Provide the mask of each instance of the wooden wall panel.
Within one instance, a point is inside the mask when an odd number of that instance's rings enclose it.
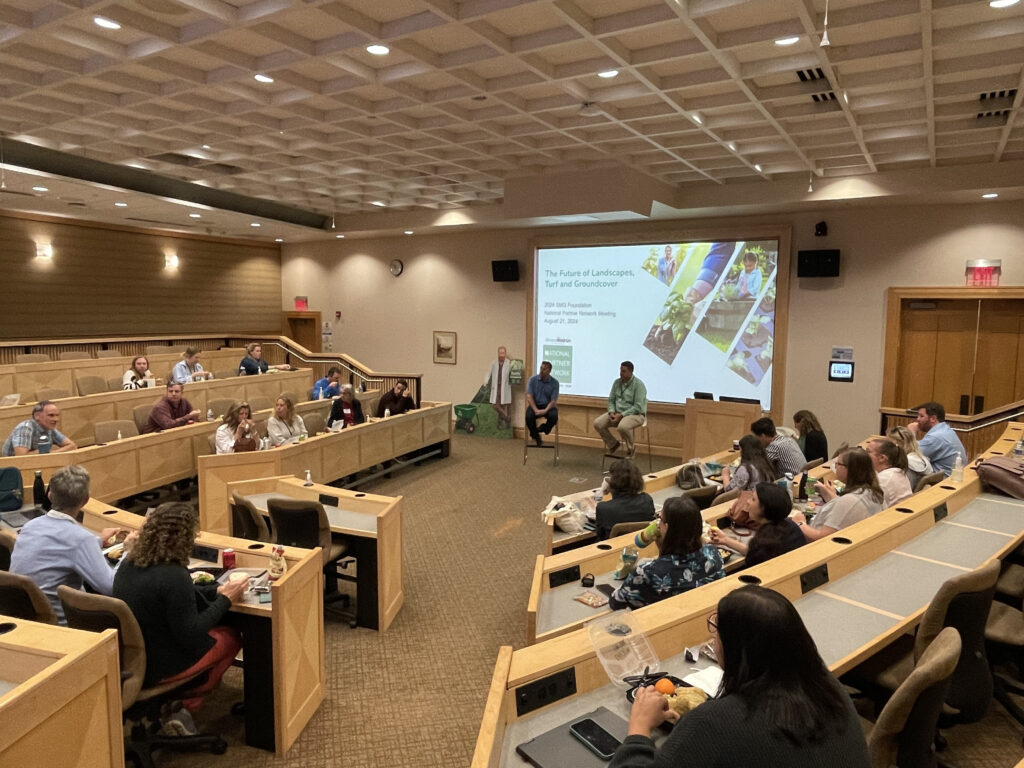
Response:
[[[58,338],[111,335],[224,332],[276,332],[280,324],[281,288],[280,252],[277,245],[182,237],[0,215],[0,280],[13,290],[7,290],[0,339]],[[50,262],[34,257],[37,242],[51,243],[55,254]],[[177,253],[180,265],[176,271],[164,270],[165,251]]]

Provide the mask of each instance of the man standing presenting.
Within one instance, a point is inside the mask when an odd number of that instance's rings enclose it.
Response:
[[[498,418],[497,429],[511,428],[510,417],[510,407],[512,402],[510,380],[509,376],[511,364],[507,357],[507,352],[505,346],[499,346],[497,351],[498,357],[491,365],[487,377],[484,382],[485,387],[490,382],[490,402],[497,413]]]
[[[540,430],[549,435],[558,420],[558,414],[556,404],[559,393],[559,382],[551,376],[552,364],[547,361],[542,361],[540,368],[540,373],[531,377],[528,382],[526,392],[526,398],[527,406],[525,416],[525,422],[531,438],[535,441],[537,446],[542,446],[543,442],[540,436]],[[538,417],[544,417],[546,422],[540,427],[536,426]]]
[[[610,427],[616,427],[628,457],[632,457],[635,451],[633,439],[633,430],[644,423],[647,404],[647,396],[645,384],[633,375],[634,365],[629,361],[623,361],[620,365],[620,376],[613,384],[608,399],[607,412],[596,418],[593,426],[603,440],[607,453],[612,454],[620,447],[620,440],[615,438],[610,431]]]
[[[166,390],[166,395],[153,406],[149,419],[142,433],[152,433],[182,426],[199,418],[200,412],[192,407],[189,401],[182,396],[182,384],[169,380]]]
[[[945,420],[945,410],[943,405],[937,402],[929,401],[915,408],[918,414],[915,422],[908,423],[908,428],[914,435],[918,442],[920,452],[929,459],[935,471],[942,471],[948,477],[953,469],[957,454],[961,457],[962,465],[966,466],[968,462],[967,454],[959,438]]]
[[[40,438],[45,434],[49,439],[49,451],[60,452],[77,449],[77,445],[56,428],[59,422],[60,412],[58,406],[53,402],[45,400],[39,402],[33,407],[31,418],[17,424],[3,445],[2,456],[16,456],[39,452]]]

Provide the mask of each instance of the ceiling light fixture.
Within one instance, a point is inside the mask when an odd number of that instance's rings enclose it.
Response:
[[[390,49],[385,45],[377,43],[378,44],[371,44],[366,46],[365,50],[372,55],[379,56],[383,56],[390,53]]]
[[[778,46],[790,46],[796,44],[800,40],[799,36],[792,36],[774,40],[774,44]]]
[[[598,72],[598,76],[602,78],[608,79],[616,77],[619,73],[619,71],[615,69]]]
[[[173,252],[165,253],[165,270],[175,270],[179,268],[179,259],[177,254]]]
[[[703,125],[703,120],[698,112],[693,112],[690,116],[695,123],[699,125]]]
[[[337,238],[335,239],[344,239],[346,235],[342,234],[338,234],[334,236]]]
[[[828,0],[826,0],[825,4],[824,25],[822,38],[820,43],[820,47],[826,47],[830,46],[830,43],[828,35]]]
[[[809,171],[809,178],[808,193],[814,193],[813,182],[813,169]]]
[[[730,151],[735,152],[737,151],[736,146],[733,142],[729,142],[728,141],[727,146]]]
[[[121,29],[121,25],[113,20],[100,16],[95,16],[93,20],[96,25],[109,30],[117,30]]]
[[[49,191],[48,187],[42,186],[33,186],[32,189],[37,192],[44,193]]]
[[[377,200],[379,201],[371,201],[370,204],[371,205],[379,207],[386,207],[387,203]]]
[[[331,230],[335,230],[336,226],[335,225],[335,217],[336,216],[332,215],[331,224]]]
[[[115,207],[126,207],[129,205],[125,202],[119,201],[114,203]]]
[[[0,132],[0,190],[6,190],[4,157],[3,138],[3,134]]]
[[[41,259],[52,260],[54,253],[52,243],[36,242],[36,258]]]
[[[258,73],[254,75],[254,79],[261,83],[265,83],[269,84],[274,82],[274,78],[270,76],[266,75],[262,73]]]
[[[990,0],[989,4],[991,8],[1000,9],[1010,7],[1019,3],[1021,0]]]
[[[197,219],[201,218],[201,214],[197,213],[190,213],[188,214],[190,218]]]
[[[274,242],[280,243],[283,242],[283,238],[277,237],[279,238],[275,238]]]
[[[602,111],[595,101],[583,101],[578,114],[583,117],[595,117],[601,115]]]
[[[761,165],[760,164],[756,164],[753,166],[756,171],[760,173],[763,170]]]
[[[410,235],[414,234],[413,230],[405,230],[404,233],[406,235]]]
[[[207,144],[203,144],[202,147],[202,149],[206,150],[210,150],[211,148],[211,146]]]
[[[984,199],[994,199],[999,197],[998,193],[986,193],[982,195],[983,200]]]
[[[257,222],[252,222],[251,221],[250,226],[256,228],[261,227],[261,223]]]

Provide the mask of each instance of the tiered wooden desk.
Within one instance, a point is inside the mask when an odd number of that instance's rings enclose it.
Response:
[[[234,606],[230,612],[231,621],[242,632],[244,653],[244,691],[246,743],[283,756],[298,737],[325,696],[325,666],[323,608],[323,575],[320,549],[285,548],[286,575],[271,584],[271,603],[261,605],[253,593],[247,593],[246,602]],[[268,568],[271,546],[264,543],[201,532],[195,543],[221,551],[229,546],[235,550],[237,567]],[[131,530],[140,528],[145,518],[92,499],[84,509],[83,525],[97,532],[107,527],[118,526]]]
[[[273,498],[286,498],[336,503],[323,503],[333,531],[349,538],[348,553],[357,559],[357,605],[356,620],[360,626],[385,631],[403,604],[402,497],[389,497],[344,490],[318,484],[307,486],[298,478],[288,476],[266,478],[227,483],[228,496],[235,492],[248,498],[260,511],[265,513],[267,500]]]
[[[648,636],[666,671],[683,675],[689,666],[682,658],[683,649],[707,640],[706,620],[722,597],[751,579],[782,593],[795,604],[830,669],[837,674],[845,672],[917,625],[939,585],[951,576],[977,568],[993,558],[1001,558],[1024,541],[1024,502],[981,494],[976,472],[967,468],[964,483],[945,482],[836,534],[691,592],[658,602],[632,613],[634,621]],[[472,765],[476,768],[523,765],[514,751],[517,745],[602,704],[628,718],[628,706],[622,691],[609,683],[585,630],[578,630],[522,649],[500,648]],[[545,707],[527,707],[527,684],[539,681],[548,691],[561,684],[572,691],[565,695],[547,695]],[[1013,422],[985,455],[1006,454],[1024,433],[1024,425]]]
[[[92,633],[0,616],[0,766],[60,766],[70,768],[120,768],[124,765],[120,675],[116,632]]]

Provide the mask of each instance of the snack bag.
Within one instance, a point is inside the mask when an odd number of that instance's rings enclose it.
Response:
[[[620,558],[620,563],[612,577],[617,580],[623,580],[629,576],[635,569],[638,557],[637,551],[631,547],[625,547],[622,552]]]
[[[576,595],[575,595],[573,599],[591,607],[596,608],[606,605],[609,601],[609,599],[603,595],[590,591],[585,591]]]

